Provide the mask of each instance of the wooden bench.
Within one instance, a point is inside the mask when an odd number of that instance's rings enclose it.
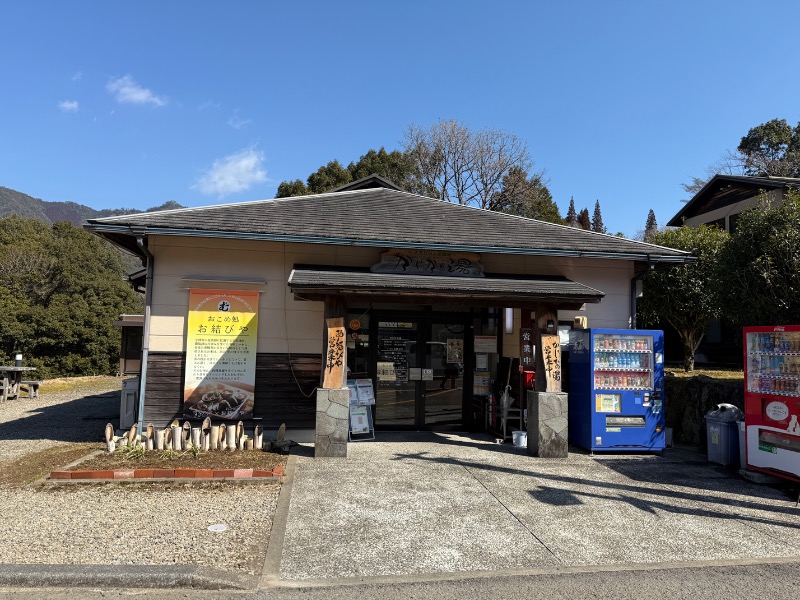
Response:
[[[42,382],[38,380],[22,380],[20,383],[21,386],[26,386],[28,394],[29,399],[33,399],[38,398],[38,389]]]

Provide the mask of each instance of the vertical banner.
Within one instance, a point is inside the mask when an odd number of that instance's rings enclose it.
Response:
[[[186,369],[184,387],[184,415],[192,417],[214,417],[224,419],[250,419],[253,414],[259,292],[254,290],[190,289],[190,295],[187,332]]]
[[[543,361],[546,378],[546,392],[561,392],[561,352],[560,339],[558,335],[542,334],[541,339]]]
[[[533,370],[534,368],[533,330],[530,328],[520,328],[520,363],[523,370]]]
[[[341,389],[347,386],[346,381],[346,371],[347,365],[344,320],[342,317],[326,319],[327,331],[327,345],[323,381],[322,387],[326,389]]]

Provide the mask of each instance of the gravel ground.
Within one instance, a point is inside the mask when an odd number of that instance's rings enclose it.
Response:
[[[63,564],[202,565],[256,575],[262,567],[280,484],[271,483],[240,485],[225,483],[189,484],[108,484],[56,486],[34,486],[18,489],[0,487],[0,540],[0,563]],[[114,421],[118,412],[121,380],[109,378],[70,391],[47,392],[47,381],[41,386],[39,400],[23,398],[0,404],[0,463],[58,445],[101,440],[105,423]],[[207,530],[211,524],[225,524],[228,530],[217,534]]]

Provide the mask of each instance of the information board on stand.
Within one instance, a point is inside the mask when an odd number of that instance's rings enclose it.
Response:
[[[375,440],[375,432],[371,406],[375,404],[373,384],[371,379],[347,380],[348,388],[350,392],[349,401],[349,441],[356,441]]]

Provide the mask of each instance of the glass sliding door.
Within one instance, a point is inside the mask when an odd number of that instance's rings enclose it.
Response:
[[[464,375],[470,367],[464,361],[472,346],[472,340],[466,336],[469,330],[466,319],[440,313],[389,313],[374,315],[371,330],[376,340],[374,351],[375,395],[375,426],[381,429],[463,429],[465,399],[471,395],[472,379]]]
[[[429,338],[426,342],[424,366],[433,372],[433,380],[423,381],[423,426],[433,428],[458,427],[462,425],[462,419],[464,396],[465,328],[464,324],[434,321],[430,323]]]
[[[375,421],[376,426],[386,428],[396,427],[403,428],[415,427],[417,420],[417,410],[418,382],[411,379],[411,369],[417,368],[417,339],[419,330],[417,321],[394,321],[379,319],[377,325],[377,349]]]

